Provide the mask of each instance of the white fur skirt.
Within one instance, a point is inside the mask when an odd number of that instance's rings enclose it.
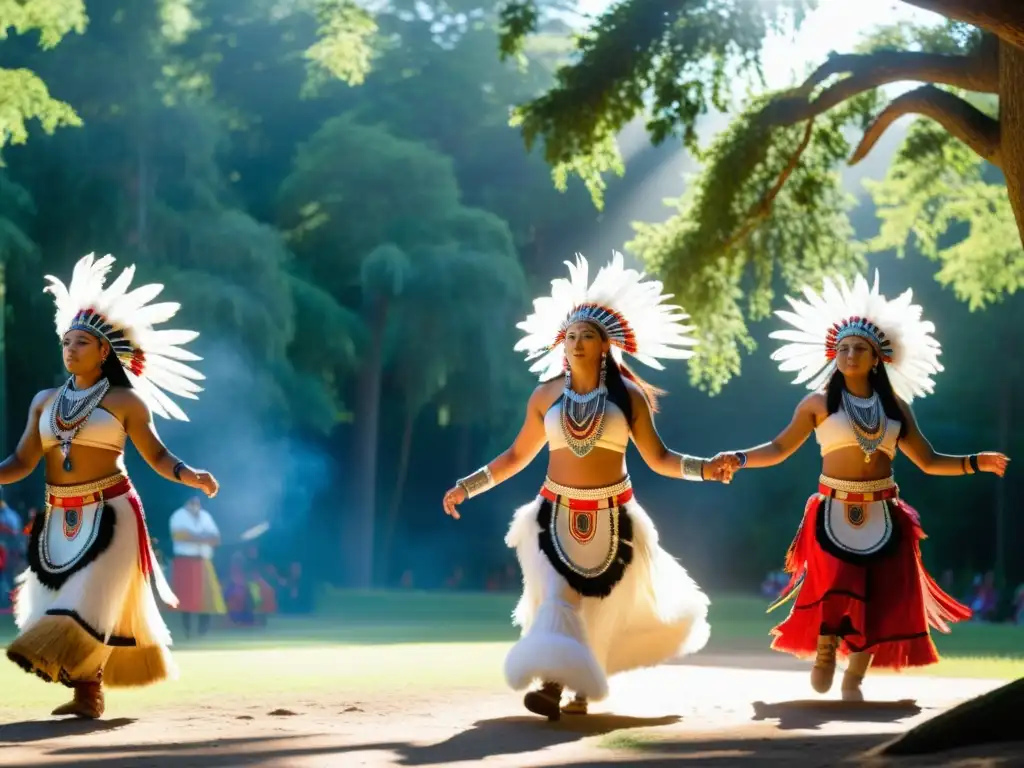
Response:
[[[152,576],[163,599],[173,606],[177,602],[156,562],[150,543],[141,502],[127,477],[122,475],[79,486],[47,486],[47,503],[33,525],[28,550],[29,567],[18,577],[15,599],[15,619],[20,633],[7,649],[9,659],[45,680],[67,684],[100,680],[107,686],[141,686],[174,676],[177,672],[168,651],[171,635],[161,616],[149,581]]]
[[[536,680],[557,683],[596,702],[608,696],[607,678],[616,673],[654,665],[703,649],[711,635],[706,613],[711,602],[678,561],[659,546],[657,530],[648,514],[631,498],[618,507],[618,518],[603,516],[612,521],[603,533],[593,522],[584,521],[583,529],[575,522],[559,523],[552,519],[552,503],[541,496],[517,510],[505,540],[516,552],[523,576],[523,593],[514,613],[514,623],[521,628],[521,637],[506,656],[505,679],[513,690],[522,690]],[[572,546],[572,538],[598,540],[598,553],[614,547],[606,541],[621,531],[620,553],[631,549],[631,556],[619,557],[619,573],[597,590],[606,596],[586,596],[584,582],[569,583],[564,563],[569,561],[566,545],[551,545],[552,535],[558,540],[560,527],[562,540]]]

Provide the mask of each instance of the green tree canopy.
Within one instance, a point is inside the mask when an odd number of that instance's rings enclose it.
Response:
[[[1017,228],[1024,233],[1024,145],[1019,131],[999,129],[1018,124],[1018,93],[1024,92],[1024,53],[1016,46],[1024,35],[1024,6],[993,0],[906,0],[910,4],[944,13],[950,21],[941,28],[879,31],[857,52],[831,55],[797,89],[755,96],[706,150],[697,145],[696,121],[703,113],[732,110],[730,82],[757,82],[761,47],[768,31],[798,25],[812,1],[684,0],[654,4],[636,0],[617,0],[579,39],[576,58],[559,70],[554,88],[517,108],[515,116],[528,147],[540,140],[559,185],[572,173],[582,176],[599,204],[606,172],[623,170],[614,139],[629,121],[646,114],[648,131],[655,143],[677,135],[704,165],[684,196],[672,204],[678,211],[662,224],[641,226],[630,248],[663,276],[668,287],[695,318],[703,343],[691,369],[695,381],[714,392],[740,370],[740,349],[754,346],[745,323],[764,317],[772,305],[776,276],[792,289],[828,273],[851,273],[863,268],[864,247],[852,241],[848,198],[841,189],[837,165],[862,160],[893,121],[906,114],[923,114],[942,127],[940,133],[964,145],[980,159],[974,166],[943,170],[945,179],[970,177],[981,183],[981,161],[1001,168],[1008,189],[949,189],[934,181],[944,162],[944,151],[924,151],[925,129],[917,129],[886,182],[874,188],[886,225],[871,249],[902,246],[911,235],[938,259],[935,243],[954,221],[967,221],[973,234],[960,245],[943,250],[941,278],[961,296],[978,304],[1016,287],[1021,267],[1020,235],[1014,245],[1002,237],[1014,223],[1006,214],[1016,212]],[[502,54],[513,54],[541,20],[534,0],[506,3]],[[880,87],[907,79],[929,83],[885,103]],[[964,92],[997,96],[1000,113],[986,112],[963,97]],[[928,224],[917,228],[909,222],[927,208]],[[847,140],[853,129],[863,135],[855,149]],[[912,169],[913,162],[927,163],[930,170]],[[1014,266],[1008,274],[998,268],[1009,261]],[[1000,215],[1009,224],[989,226]]]

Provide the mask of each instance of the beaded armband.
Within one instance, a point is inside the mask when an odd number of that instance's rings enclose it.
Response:
[[[705,460],[698,457],[683,455],[681,459],[681,467],[682,479],[690,481],[700,482],[703,481],[702,470]]]
[[[472,498],[485,492],[493,488],[495,484],[489,466],[485,466],[468,476],[457,481],[456,485],[465,491],[467,498]]]

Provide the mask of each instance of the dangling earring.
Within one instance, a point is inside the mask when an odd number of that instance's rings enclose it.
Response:
[[[599,388],[605,388],[607,372],[607,360],[608,356],[606,352],[603,352],[602,354],[600,374],[599,384]]]
[[[876,362],[873,367],[872,369],[873,373],[877,374],[878,370],[878,363]]]

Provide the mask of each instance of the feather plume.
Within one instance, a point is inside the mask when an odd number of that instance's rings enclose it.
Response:
[[[129,266],[106,288],[106,278],[116,260],[110,254],[98,259],[90,253],[76,263],[70,284],[66,286],[56,277],[47,274],[45,292],[52,293],[56,305],[55,322],[58,335],[62,337],[72,328],[82,328],[106,339],[123,367],[129,381],[153,412],[166,418],[188,421],[188,417],[167,393],[194,400],[202,389],[194,382],[204,380],[204,375],[185,363],[201,361],[200,357],[180,347],[199,336],[195,331],[162,329],[156,330],[154,326],[172,319],[181,307],[175,302],[151,303],[165,288],[160,284],[147,284],[129,290],[137,268]]]
[[[806,385],[813,392],[825,387],[836,367],[834,358],[837,340],[851,334],[867,337],[879,350],[896,395],[908,403],[934,391],[934,375],[944,370],[938,359],[942,347],[933,336],[935,325],[922,319],[922,307],[912,303],[912,291],[908,290],[890,301],[879,291],[879,274],[876,269],[871,286],[862,276],[857,276],[851,286],[841,279],[837,283],[826,278],[820,294],[809,287],[802,288],[803,299],[785,297],[791,309],[775,311],[775,315],[792,327],[772,332],[769,337],[786,343],[774,351],[771,358],[778,362],[781,371],[798,373],[793,383]]]
[[[530,368],[543,381],[562,372],[564,334],[569,325],[581,319],[602,324],[611,341],[611,355],[620,363],[626,353],[654,369],[663,369],[660,359],[687,359],[693,356],[696,340],[691,334],[695,327],[686,323],[690,316],[680,307],[666,303],[673,295],[663,293],[663,283],[655,280],[644,280],[645,274],[625,267],[622,254],[614,251],[612,260],[598,271],[591,284],[589,265],[585,257],[577,253],[575,263],[566,261],[570,277],[553,279],[551,295],[534,299],[532,313],[516,326],[526,334],[515,345],[514,350],[527,352],[526,361],[534,361]]]

